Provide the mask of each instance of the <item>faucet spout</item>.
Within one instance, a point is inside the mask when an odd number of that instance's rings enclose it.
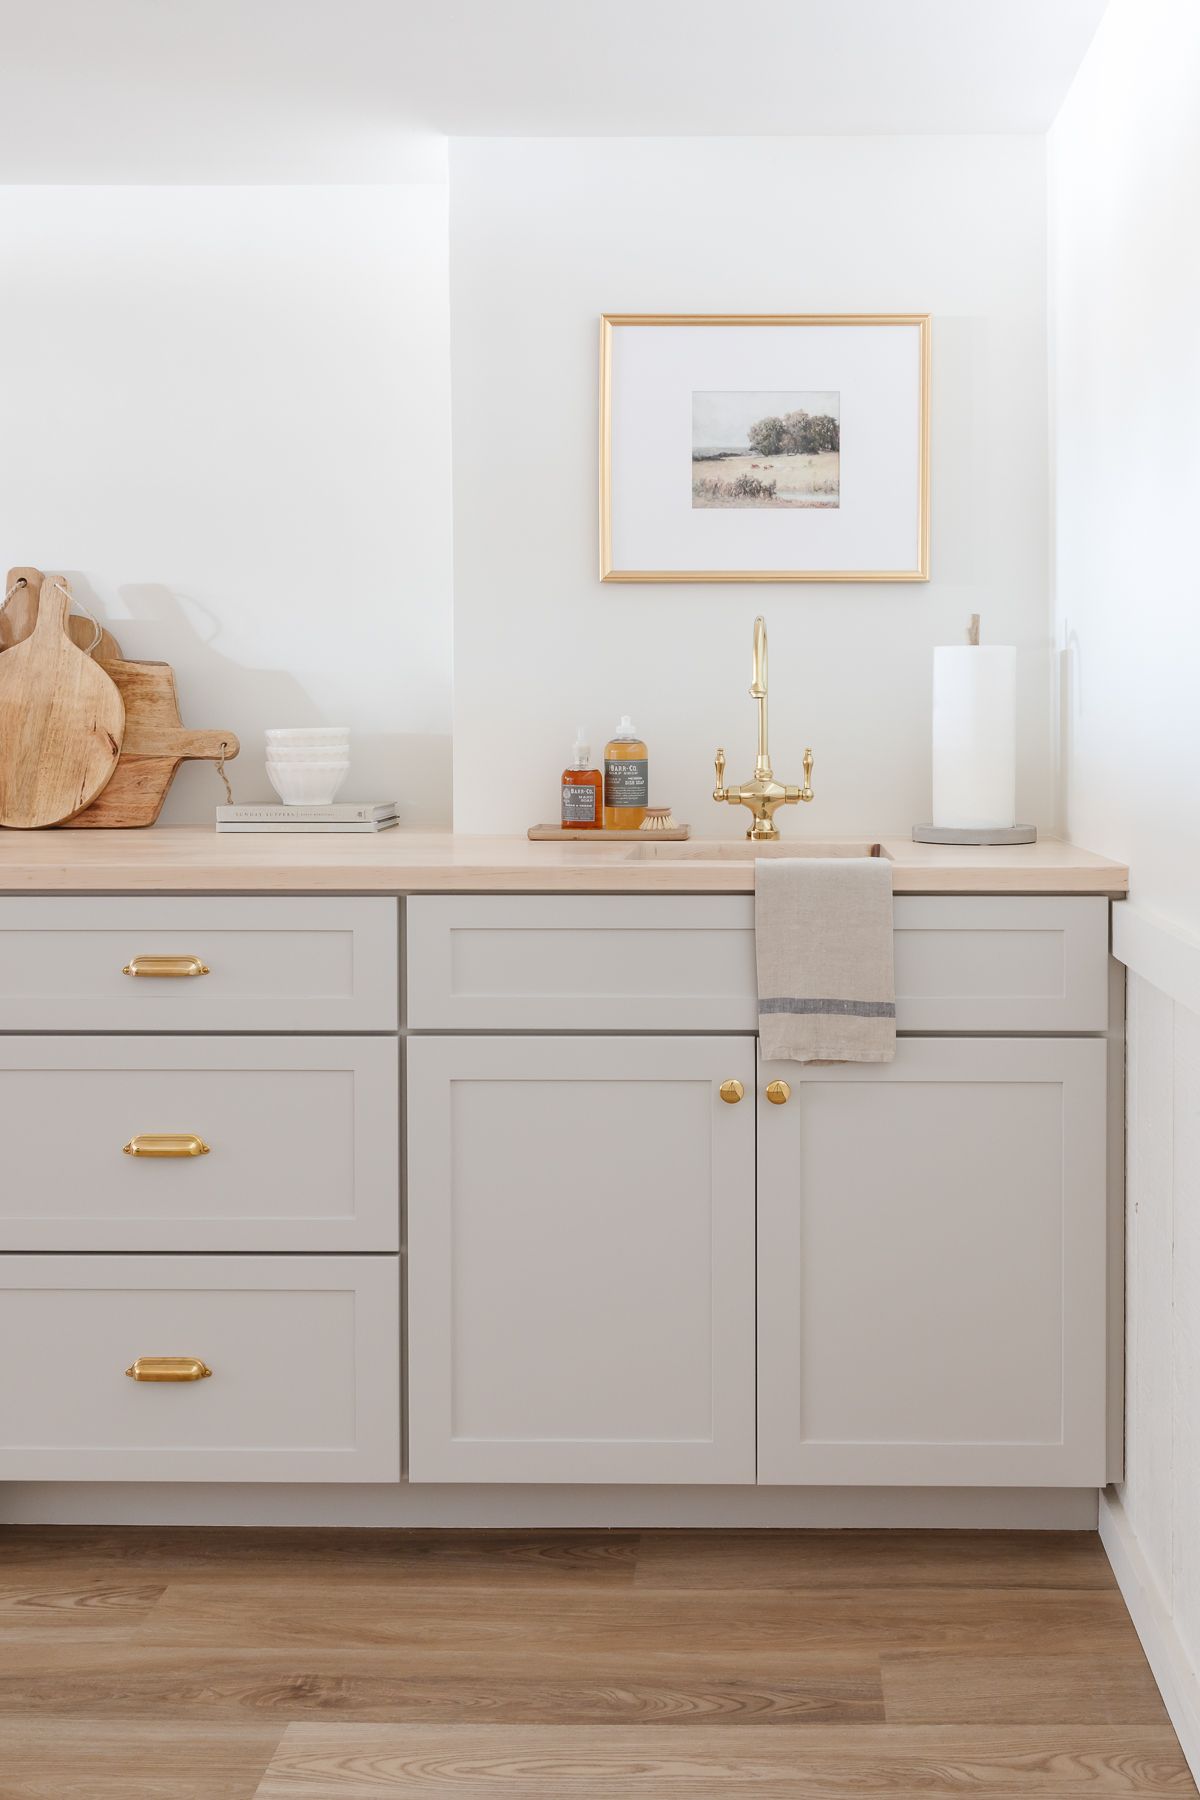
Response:
[[[781,805],[809,802],[813,799],[810,777],[812,765],[811,748],[804,753],[804,787],[781,784],[775,780],[769,755],[767,704],[768,686],[766,621],[760,614],[754,621],[752,683],[749,692],[758,705],[758,749],[754,779],[739,786],[724,786],[725,755],[723,750],[718,751],[716,762],[716,785],[713,792],[714,802],[746,806],[752,812],[752,824],[747,833],[748,838],[759,840],[777,839],[779,834],[773,815]]]

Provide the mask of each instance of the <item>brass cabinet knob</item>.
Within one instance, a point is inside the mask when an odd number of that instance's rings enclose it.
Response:
[[[736,1104],[743,1098],[745,1090],[742,1083],[734,1078],[722,1083],[719,1090],[721,1099],[729,1104]]]
[[[775,1105],[784,1105],[791,1096],[791,1086],[784,1080],[778,1079],[770,1081],[765,1090],[768,1101]]]
[[[214,1371],[201,1359],[190,1357],[142,1357],[135,1360],[125,1372],[126,1376],[140,1382],[191,1382],[210,1377]]]
[[[121,969],[124,975],[136,977],[181,978],[206,975],[211,972],[199,957],[192,955],[144,955],[134,957]]]
[[[194,1134],[173,1134],[137,1134],[122,1148],[125,1154],[135,1157],[162,1158],[187,1158],[200,1156],[210,1153],[210,1145]]]

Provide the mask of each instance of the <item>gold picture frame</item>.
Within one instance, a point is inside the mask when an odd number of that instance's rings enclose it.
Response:
[[[860,314],[632,314],[602,314],[600,323],[599,526],[600,580],[607,583],[820,582],[916,582],[929,580],[930,495],[931,314],[925,313]],[[628,326],[680,326],[917,327],[919,341],[918,506],[915,537],[916,555],[914,567],[884,570],[755,570],[628,569],[613,567],[612,535],[612,379],[615,331]]]

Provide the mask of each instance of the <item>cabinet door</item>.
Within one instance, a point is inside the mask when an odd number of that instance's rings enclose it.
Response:
[[[890,1066],[765,1064],[759,1071],[759,1480],[768,1483],[946,1485],[1104,1485],[1105,1475],[1105,1043],[1101,1040],[901,1039]],[[791,1083],[791,1098],[779,1106],[764,1099],[772,1078]]]
[[[409,1474],[418,1481],[751,1483],[755,1480],[754,1040],[748,1037],[412,1038],[408,1045]],[[726,1104],[718,1090],[730,1078],[744,1084],[745,1100]]]

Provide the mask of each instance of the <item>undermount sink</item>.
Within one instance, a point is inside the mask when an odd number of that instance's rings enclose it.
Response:
[[[826,858],[886,856],[879,843],[866,840],[836,840],[824,841],[783,839],[763,842],[744,841],[674,841],[633,846],[626,854],[626,860],[645,861],[744,861],[765,857],[788,858]]]

